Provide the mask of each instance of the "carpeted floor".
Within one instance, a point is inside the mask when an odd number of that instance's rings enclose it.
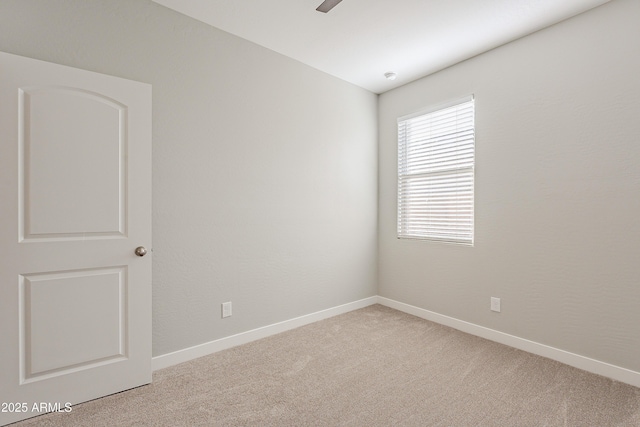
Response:
[[[361,426],[640,426],[640,389],[617,382],[381,306],[375,305],[153,373],[153,384],[75,406],[72,412],[44,415],[11,426]]]

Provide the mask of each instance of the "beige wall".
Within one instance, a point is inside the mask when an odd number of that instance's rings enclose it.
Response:
[[[418,307],[640,372],[640,133],[640,3],[636,0],[615,0],[596,9],[425,78],[379,96],[379,295]],[[396,118],[428,106],[471,94],[476,98],[476,183],[475,248],[396,239]],[[489,310],[490,296],[502,298],[501,314]]]
[[[280,55],[145,0],[1,0],[0,5],[0,50],[153,84],[153,231],[154,239],[153,290],[153,355],[159,355],[364,298],[376,294],[376,250],[377,96]],[[233,317],[221,320],[220,303],[233,301]]]

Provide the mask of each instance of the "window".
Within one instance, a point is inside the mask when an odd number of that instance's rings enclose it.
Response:
[[[398,238],[414,238],[473,245],[474,214],[474,174],[475,152],[474,105],[473,96],[447,105],[399,118],[398,123]]]

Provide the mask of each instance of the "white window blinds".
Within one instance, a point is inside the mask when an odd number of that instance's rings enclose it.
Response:
[[[398,238],[414,238],[473,245],[474,209],[474,162],[475,154],[474,99],[470,97],[433,111],[418,113],[398,119]]]

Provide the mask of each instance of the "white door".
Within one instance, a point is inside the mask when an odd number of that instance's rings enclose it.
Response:
[[[151,89],[150,85],[8,54],[0,52],[0,402],[0,426],[52,410],[69,411],[68,406],[151,382]],[[150,252],[141,257],[134,253],[140,245]]]

